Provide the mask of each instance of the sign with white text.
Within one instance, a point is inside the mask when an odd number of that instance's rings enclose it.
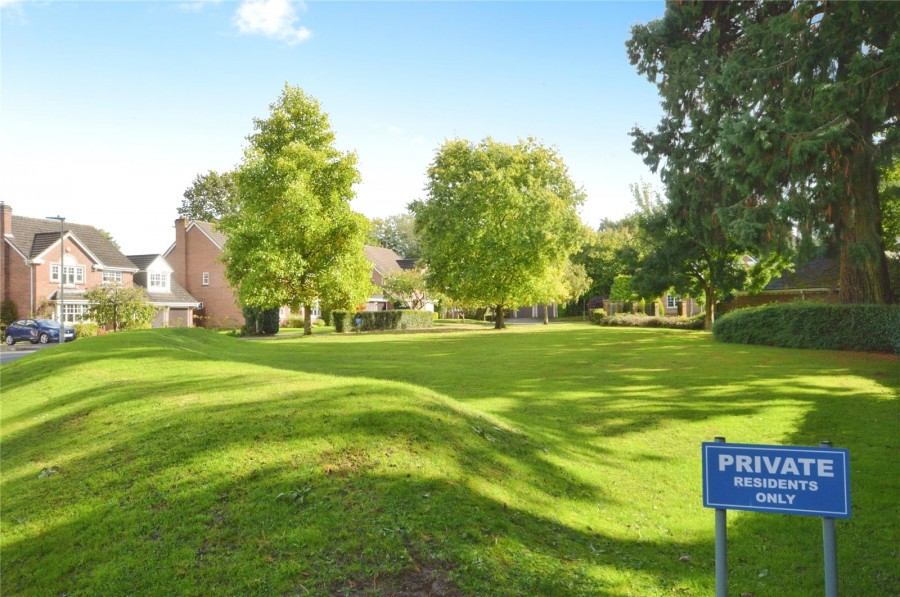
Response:
[[[847,449],[738,444],[703,442],[702,447],[703,471],[703,506],[711,508],[744,510],[836,518],[850,518],[849,454]]]

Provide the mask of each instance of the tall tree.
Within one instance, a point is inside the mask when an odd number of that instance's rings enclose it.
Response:
[[[375,245],[391,249],[403,258],[410,259],[416,259],[420,258],[419,240],[415,230],[415,219],[410,213],[403,213],[383,218],[372,218],[372,229],[370,235],[370,242]]]
[[[504,308],[536,302],[547,287],[547,278],[558,273],[581,242],[581,224],[577,211],[585,196],[571,180],[566,167],[557,152],[530,139],[512,145],[496,142],[489,138],[477,144],[464,140],[449,140],[439,149],[428,171],[427,199],[409,204],[414,216],[431,287],[444,290],[449,297],[467,304],[493,305],[496,314],[495,329],[504,328]]]
[[[705,309],[705,327],[710,330],[715,320],[715,303],[737,290],[758,291],[778,272],[783,269],[785,262],[780,253],[772,253],[752,264],[745,261],[746,247],[736,242],[718,226],[713,225],[699,214],[679,208],[675,209],[648,185],[632,185],[632,191],[639,209],[638,218],[644,242],[651,248],[642,259],[630,287],[645,299],[657,298],[673,287],[677,293],[703,298]]]
[[[689,179],[701,186],[698,196],[707,202],[718,185],[721,196],[711,213],[738,242],[752,242],[759,250],[783,246],[793,226],[812,220],[819,229],[832,228],[840,249],[842,302],[886,302],[890,296],[879,211],[877,166],[892,157],[900,142],[900,79],[895,75],[900,69],[900,14],[890,2],[753,2],[681,2],[668,4],[664,18],[634,28],[628,46],[631,61],[659,88],[665,114],[654,134],[637,133],[636,147],[650,163],[661,164],[661,174],[672,202],[681,207]]]
[[[227,277],[243,306],[270,308],[285,304],[305,307],[304,334],[311,334],[311,306],[316,299],[329,308],[352,308],[364,302],[369,292],[371,269],[363,251],[368,229],[367,218],[350,210],[350,200],[355,196],[351,186],[359,180],[355,153],[343,153],[334,148],[334,137],[327,114],[322,111],[318,102],[299,88],[286,85],[279,99],[271,105],[268,119],[254,119],[255,132],[248,137],[249,145],[236,175],[240,198],[236,208],[221,218],[220,227],[228,236],[223,255]]]
[[[179,216],[189,219],[210,222],[216,222],[234,209],[237,199],[237,189],[234,172],[219,173],[210,169],[206,174],[198,174],[192,183],[184,192],[182,203],[178,210]]]
[[[437,298],[435,294],[428,290],[426,278],[423,272],[418,270],[403,270],[386,275],[382,287],[385,297],[389,300],[403,303],[410,309],[422,309],[427,301]]]

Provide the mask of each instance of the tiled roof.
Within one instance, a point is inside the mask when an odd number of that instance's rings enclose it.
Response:
[[[192,222],[211,238],[220,248],[224,248],[225,243],[227,240],[227,235],[219,231],[216,227],[214,223],[199,221],[194,221]]]
[[[161,255],[157,254],[150,254],[146,255],[127,255],[128,259],[140,270],[144,270],[156,260]]]
[[[839,260],[833,257],[822,255],[805,264],[796,267],[794,272],[787,271],[782,272],[781,276],[770,281],[764,290],[768,291],[821,288],[839,289],[840,267]]]
[[[60,227],[58,221],[11,215],[11,241],[18,251],[29,258],[34,258],[58,240]],[[92,226],[72,223],[66,221],[63,226],[64,231],[70,232],[99,260],[103,266],[126,269],[134,269],[134,264],[110,241],[96,228]]]
[[[381,247],[376,247],[365,245],[365,255],[368,260],[374,264],[376,270],[383,275],[385,275],[405,269],[397,262],[402,258],[393,251],[393,250]]]
[[[170,281],[171,292],[151,292],[148,290],[146,294],[149,301],[154,304],[189,303],[199,304],[199,301],[191,295],[180,285],[175,281],[173,277]]]

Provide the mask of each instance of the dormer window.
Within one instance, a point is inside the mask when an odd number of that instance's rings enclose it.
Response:
[[[148,272],[149,289],[165,290],[169,289],[168,274],[161,272]]]

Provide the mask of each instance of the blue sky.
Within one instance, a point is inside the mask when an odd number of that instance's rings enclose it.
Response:
[[[588,192],[581,218],[593,227],[604,217],[619,218],[634,209],[628,185],[639,180],[657,181],[631,150],[631,126],[653,127],[661,116],[655,88],[636,74],[623,49],[632,24],[662,16],[663,2],[291,2],[287,0],[132,2],[52,2],[0,0],[0,199],[12,206],[15,214],[37,217],[56,215],[109,230],[127,253],[163,252],[174,239],[173,222],[184,191],[199,172],[231,169],[240,162],[253,117],[264,117],[286,83],[299,86],[317,98],[330,116],[340,149],[357,151],[362,178],[352,208],[372,218],[403,212],[408,202],[424,197],[425,172],[437,149],[446,138],[460,137],[477,141],[489,136],[507,143],[531,136],[558,148],[574,180]]]

